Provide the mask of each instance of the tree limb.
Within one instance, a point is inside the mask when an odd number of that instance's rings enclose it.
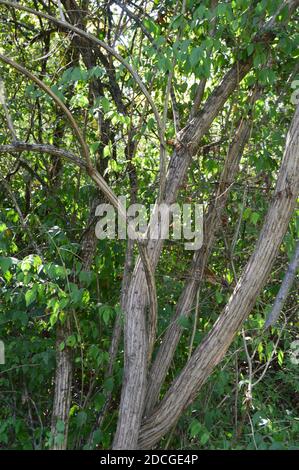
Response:
[[[299,240],[297,242],[294,254],[289,264],[283,280],[280,288],[271,311],[265,323],[264,328],[266,329],[272,326],[276,323],[283,308],[285,302],[287,298],[289,290],[290,290],[294,281],[299,262]]]
[[[72,152],[62,149],[60,149],[52,145],[42,144],[32,144],[24,142],[19,141],[11,144],[0,145],[0,153],[20,153],[25,152],[44,153],[49,154],[53,156],[64,158],[73,163],[81,168],[86,170],[87,168],[86,162],[76,156]]]

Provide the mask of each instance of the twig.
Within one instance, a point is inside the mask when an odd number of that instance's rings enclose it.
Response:
[[[266,329],[275,324],[278,319],[280,314],[282,310],[288,295],[288,293],[294,281],[299,261],[299,241],[298,239],[296,246],[294,254],[289,264],[283,280],[280,288],[271,311],[265,323],[264,328]]]
[[[194,321],[192,334],[190,342],[188,357],[188,361],[189,360],[192,354],[193,347],[197,324],[198,320],[199,310],[199,297],[200,289],[198,288],[196,296],[196,304],[194,317]]]

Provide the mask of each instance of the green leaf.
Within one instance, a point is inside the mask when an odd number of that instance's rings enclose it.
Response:
[[[190,63],[192,67],[196,66],[200,60],[202,55],[202,49],[199,47],[194,47],[191,52],[190,57]]]
[[[102,67],[96,66],[89,70],[89,78],[94,78],[92,77],[98,78],[104,75],[105,74],[105,70]]]
[[[105,112],[103,113],[108,113],[108,112],[110,109],[110,102],[106,97],[102,97],[100,101],[102,110]]]
[[[95,154],[99,147],[101,143],[102,142],[98,141],[96,142],[95,142],[90,145],[90,149],[92,154]]]
[[[248,56],[252,55],[252,54],[254,50],[254,44],[250,43],[247,47],[247,50]]]
[[[61,445],[64,441],[64,434],[59,433],[59,435],[58,433],[55,437],[55,442],[57,445]]]
[[[281,350],[279,350],[278,353],[278,363],[281,367],[282,366],[284,358],[284,352]]]
[[[100,443],[103,439],[104,435],[103,437],[103,432],[99,429],[100,430],[96,430],[93,434],[93,444],[96,445]]]
[[[217,10],[218,16],[222,17],[226,17],[227,19],[231,19],[233,18],[232,14],[231,5],[226,3],[219,3],[217,7]]]
[[[87,420],[87,416],[86,412],[82,411],[81,411],[77,414],[76,418],[77,426],[80,427],[84,425],[85,424]]]
[[[271,69],[264,68],[262,69],[257,71],[257,76],[259,83],[263,84],[264,85],[272,85],[274,82],[275,84],[276,76],[275,72]]]
[[[52,263],[48,263],[43,266],[43,269],[46,275],[51,279],[64,279],[70,271],[65,269],[64,266],[62,266]]]
[[[37,296],[37,289],[35,285],[32,289],[28,290],[27,291],[25,294],[26,307],[27,307],[33,303],[36,300]]]
[[[215,295],[217,303],[220,304],[221,304],[223,300],[223,296],[221,292],[220,291],[216,291]]]
[[[103,320],[106,325],[107,325],[114,314],[114,310],[111,306],[107,305],[104,305],[99,308],[99,312],[100,316]]]
[[[208,441],[210,437],[210,435],[207,431],[203,433],[200,438],[200,443],[203,445],[205,445]]]
[[[159,27],[149,18],[145,18],[143,21],[144,25],[148,30],[150,32],[154,34],[155,36],[159,31]]]
[[[58,319],[58,313],[56,312],[52,314],[51,313],[50,320],[50,326],[53,327],[56,323]]]
[[[63,102],[65,101],[65,98],[62,91],[57,85],[53,85],[52,87],[51,85],[51,89],[54,94]]]
[[[244,220],[248,220],[250,217],[252,212],[251,208],[247,207],[244,211],[243,214],[243,218]]]
[[[66,344],[70,347],[74,347],[77,343],[77,339],[75,335],[71,335],[67,337]]]
[[[104,394],[103,393],[99,393],[95,398],[94,403],[95,403],[95,407],[96,411],[100,411],[102,408],[106,400],[106,398]]]
[[[77,285],[73,283],[69,283],[70,291],[71,291],[70,296],[71,302],[76,305],[78,306],[81,303],[84,289],[79,289]]]
[[[260,214],[256,212],[253,212],[250,217],[251,222],[252,222],[255,226],[260,218]]]
[[[56,427],[56,429],[59,433],[63,433],[65,428],[65,425],[63,421],[61,420],[57,420]]]
[[[12,258],[8,257],[0,257],[0,267],[3,273],[5,274],[9,269],[11,267],[13,263]]]
[[[108,377],[104,382],[103,387],[105,391],[110,392],[113,390],[114,382],[113,378],[112,377]]]
[[[205,18],[207,10],[207,9],[202,3],[195,11],[193,17],[196,19],[201,19]]]
[[[289,9],[287,5],[283,7],[279,13],[278,17],[277,15],[277,19],[279,22],[283,22],[287,20],[289,16]]]
[[[196,419],[192,421],[189,428],[190,434],[190,436],[194,438],[195,437],[199,435],[201,431],[202,427],[201,423],[197,420]]]
[[[88,77],[88,71],[79,67],[75,67],[72,71],[70,77],[71,81],[79,81],[81,80],[86,81]]]
[[[190,320],[184,316],[180,316],[178,319],[178,324],[184,328],[187,329],[191,328],[190,327]]]
[[[80,283],[87,287],[91,284],[95,277],[94,273],[90,271],[81,271],[79,275],[79,279]]]
[[[2,222],[0,222],[0,233],[6,230],[8,229],[6,228],[8,228],[6,224]]]
[[[107,146],[106,144],[103,150],[103,157],[106,158],[110,156],[111,155],[111,151],[109,143]]]
[[[267,57],[266,53],[260,50],[259,50],[255,53],[254,57],[253,62],[254,67],[258,67],[266,62],[267,58]]]
[[[149,130],[152,130],[155,126],[156,122],[154,118],[152,118],[152,117],[148,119],[147,126]]]

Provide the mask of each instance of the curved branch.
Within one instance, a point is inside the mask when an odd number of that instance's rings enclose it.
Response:
[[[123,220],[127,222],[126,212],[120,201],[105,180],[93,166],[90,158],[89,149],[79,128],[70,111],[52,90],[43,82],[25,68],[2,54],[0,54],[0,60],[10,65],[36,83],[41,89],[47,93],[62,110],[66,116],[74,132],[80,143],[83,156],[86,161],[86,170],[89,175],[116,209]],[[142,236],[140,236],[137,241],[146,277],[149,295],[150,323],[150,338],[149,343],[151,346],[149,351],[150,353],[154,342],[157,318],[157,299],[154,275],[151,262],[150,262],[146,247]],[[9,147],[12,149],[22,151],[22,148],[25,144],[19,142]],[[54,153],[54,148],[48,145],[48,149],[53,151],[48,153]],[[130,225],[128,225],[128,231],[130,231]],[[33,145],[31,149],[35,148]]]
[[[265,323],[264,328],[266,329],[275,324],[278,319],[288,295],[290,289],[294,281],[299,262],[299,241],[298,239],[294,254],[292,259],[289,264],[283,280],[279,291],[276,298],[272,309]]]
[[[103,192],[108,199],[117,210],[119,215],[127,222],[126,212],[119,200],[104,179],[93,166],[90,157],[89,149],[79,128],[70,111],[52,90],[43,82],[25,68],[11,59],[0,53],[0,60],[16,69],[22,74],[34,82],[41,89],[53,99],[56,104],[63,112],[67,118],[80,144],[81,148],[82,154],[86,162],[86,169],[88,174]],[[153,273],[152,264],[149,259],[147,248],[144,244],[144,240],[138,238],[138,245],[144,269],[149,296],[150,322],[150,334],[147,339],[144,330],[144,350],[150,353],[152,349],[155,337],[157,313],[157,299],[154,274]],[[154,104],[150,96],[137,75],[138,82],[143,90],[154,110],[160,134],[160,150],[161,160],[165,159],[164,157],[165,153],[164,138],[161,132],[161,121]],[[71,25],[67,25],[68,28],[90,39],[90,35]],[[26,11],[36,13],[30,9],[16,5],[12,2],[5,2],[1,1],[0,3],[10,6],[15,6]],[[52,20],[63,27],[67,27],[65,23],[43,14],[41,15]],[[102,42],[93,37],[93,41],[102,45]],[[108,45],[109,50],[116,54]],[[130,71],[136,74],[130,66]]]
[[[45,153],[67,159],[81,168],[86,170],[87,166],[85,162],[79,158],[74,155],[73,153],[63,149],[60,149],[56,147],[51,145],[41,144],[32,144],[19,141],[13,144],[0,145],[0,154],[5,153],[19,153],[26,152]]]
[[[16,62],[10,58],[0,53],[0,60],[5,63],[11,66],[17,70],[31,80],[36,83],[37,86],[48,94],[53,100],[59,108],[63,111],[67,118],[80,144],[83,156],[86,161],[88,166],[91,167],[92,165],[90,158],[89,151],[83,136],[77,124],[69,110],[62,101],[46,84],[24,67]]]
[[[111,189],[105,180],[93,166],[90,157],[89,149],[81,132],[74,118],[69,110],[60,99],[46,84],[25,68],[11,59],[0,53],[0,60],[1,60],[14,68],[34,82],[40,88],[52,98],[56,104],[63,112],[67,118],[80,144],[82,155],[86,161],[86,168],[89,175],[111,203],[118,211],[121,216],[126,220],[126,214],[122,205],[115,194]]]

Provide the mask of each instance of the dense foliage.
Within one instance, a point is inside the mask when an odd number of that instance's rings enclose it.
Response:
[[[240,169],[231,187],[191,316],[180,318],[183,334],[161,391],[162,395],[223,310],[254,247],[270,202],[285,145],[286,136],[294,111],[295,82],[298,78],[298,15],[286,22],[287,8],[281,9],[276,24],[276,37],[270,42],[253,41],[262,23],[273,16],[282,4],[282,0],[185,1],[166,0],[162,1],[53,1],[29,0],[21,4],[56,17],[61,17],[111,46],[136,70],[149,91],[161,116],[165,115],[165,136],[168,160],[176,145],[177,127],[183,128],[192,112],[199,84],[204,84],[202,103],[206,100],[234,63],[251,57],[254,65],[226,102],[201,141],[179,193],[178,202],[202,202],[206,211],[215,199],[221,173],[232,141],[242,119],[251,118],[250,134],[241,159]],[[68,449],[110,449],[117,424],[123,369],[123,342],[122,338],[110,375],[110,347],[114,322],[123,316],[120,302],[127,242],[123,240],[94,240],[95,206],[106,199],[83,168],[62,157],[40,151],[0,152],[0,338],[5,344],[5,364],[0,366],[0,447],[4,449],[45,449],[53,446],[51,426],[57,351],[70,351],[73,371],[69,417]],[[128,69],[104,49],[93,47],[74,32],[43,18],[0,2],[0,54],[13,59],[45,83],[70,110],[85,138],[94,164],[116,194],[147,205],[154,203],[159,191],[159,131],[153,110]],[[293,285],[279,321],[266,332],[263,328],[296,245],[299,227],[295,212],[269,278],[242,330],[238,333],[224,359],[209,378],[193,403],[181,417],[175,428],[160,441],[159,448],[196,449],[298,449],[299,427],[298,363],[291,360],[291,346],[298,336],[298,285]],[[52,145],[71,152],[79,158],[80,148],[68,121],[53,99],[21,72],[0,60],[0,76],[5,86],[5,106],[0,107],[0,147],[15,142],[6,117],[11,119],[16,139],[24,143]],[[158,302],[158,325],[156,349],[174,313],[179,297],[186,282],[193,253],[185,250],[183,240],[167,240],[155,273]],[[57,342],[57,328],[68,322],[72,325],[68,334]],[[57,420],[55,441],[63,440],[65,423]],[[257,89],[259,95],[253,104],[251,97]],[[134,246],[133,258],[139,254]]]

